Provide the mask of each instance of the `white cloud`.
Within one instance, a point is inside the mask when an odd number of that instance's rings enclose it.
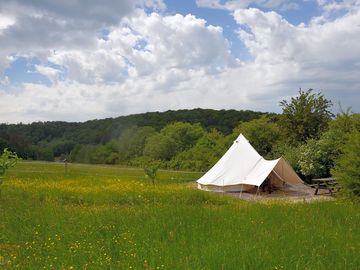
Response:
[[[15,24],[15,19],[13,17],[9,16],[8,16],[5,14],[0,13],[0,35],[2,34],[2,30],[6,29],[12,25]]]
[[[325,11],[330,12],[342,10],[351,11],[349,10],[354,10],[358,9],[360,5],[360,1],[358,0],[342,0],[338,1],[330,0],[318,0],[318,5],[324,9]]]
[[[320,22],[313,21],[310,25],[293,25],[276,12],[266,12],[253,8],[236,8],[251,1],[230,1],[233,5],[233,15],[239,27],[238,31],[239,37],[253,57],[252,61],[243,62],[231,55],[229,41],[225,38],[221,27],[209,25],[205,20],[191,15],[166,15],[156,12],[148,14],[142,9],[134,9],[116,19],[109,17],[105,29],[98,19],[90,23],[84,14],[90,14],[92,9],[88,8],[82,13],[78,10],[69,15],[65,9],[57,12],[58,6],[47,6],[41,9],[22,3],[26,7],[38,11],[30,16],[17,15],[15,24],[4,29],[7,40],[0,39],[1,52],[0,67],[8,65],[19,55],[35,57],[42,62],[36,66],[36,70],[47,77],[54,83],[50,86],[35,84],[25,84],[16,88],[6,87],[5,77],[0,88],[0,122],[26,122],[38,120],[61,120],[76,121],[149,111],[198,107],[222,109],[227,108],[279,111],[278,100],[294,95],[299,87],[320,89],[335,102],[340,98],[344,104],[360,104],[360,63],[360,12],[355,9],[348,10],[346,14],[332,20],[325,18]],[[280,7],[289,2],[283,1],[257,1],[260,3]],[[202,5],[223,5],[221,1],[202,0]],[[162,1],[152,1],[159,9],[163,9]],[[75,28],[76,15],[81,26]],[[41,33],[30,32],[37,26]],[[18,2],[11,10],[20,6]],[[49,17],[42,17],[46,13]]]
[[[168,106],[173,108],[194,105],[201,99],[202,94],[206,92],[204,86],[210,89],[214,84],[220,84],[210,77],[218,75],[225,69],[236,64],[236,60],[231,56],[228,42],[223,36],[222,29],[211,25],[207,25],[205,20],[189,15],[162,16],[156,13],[146,14],[138,9],[136,17],[126,19],[118,26],[111,27],[110,32],[103,38],[95,38],[93,49],[68,49],[46,50],[44,60],[63,67],[67,76],[65,81],[57,81],[60,73],[57,69],[42,65],[36,65],[37,71],[51,79],[55,84],[50,87],[33,84],[26,84],[20,93],[0,92],[0,103],[9,102],[16,104],[17,112],[11,111],[11,116],[4,110],[1,117],[12,117],[12,121],[20,121],[57,119],[78,120],[90,119],[94,114],[98,118],[121,113],[140,112],[147,108],[153,110]],[[217,101],[221,95],[219,91],[214,89],[216,96]],[[76,107],[76,119],[71,117]],[[199,94],[194,91],[198,86],[200,90]],[[189,98],[191,94],[195,99]]]
[[[356,45],[360,43],[360,11],[350,12],[338,19],[317,24],[294,26],[288,22],[275,12],[266,12],[256,9],[242,9],[234,11],[234,18],[241,27],[239,31],[239,36],[254,57],[254,64],[259,64],[259,72],[264,72],[264,93],[268,89],[267,85],[276,85],[279,95],[288,91],[288,87],[313,87],[328,93],[331,98],[346,100],[346,93],[351,93],[352,97],[358,99],[360,94],[353,95],[355,90],[360,88],[360,71],[358,65],[360,61],[360,47]]]
[[[250,6],[255,5],[259,7],[270,9],[274,9],[283,11],[288,10],[298,9],[299,5],[297,3],[287,0],[230,0],[226,1],[216,0],[196,0],[197,5],[200,7],[205,7],[215,9],[222,9],[232,11],[239,9],[244,9]]]
[[[239,29],[239,36],[258,61],[276,62],[280,61],[292,61],[310,68],[312,67],[334,68],[342,64],[342,68],[351,68],[353,64],[360,60],[360,47],[356,45],[360,43],[360,10],[355,13],[350,13],[339,19],[322,24],[314,24],[306,27],[305,25],[295,26],[289,23],[278,14],[274,12],[264,12],[257,9],[245,9],[235,11],[234,16],[238,24],[247,26],[248,31],[243,29]]]
[[[59,79],[59,78],[61,71],[57,69],[48,66],[36,65],[35,64],[35,68],[38,72],[39,73],[47,77],[51,82],[55,84]]]
[[[47,54],[54,50],[93,50],[97,45],[97,38],[99,31],[118,25],[125,17],[131,17],[138,8],[151,7],[159,10],[165,8],[165,6],[162,0],[131,0],[115,1],[109,0],[98,2],[100,1],[75,0],[77,1],[60,1],[54,0],[44,1],[22,0],[16,0],[12,1],[6,1],[0,5],[0,14],[8,14],[0,19],[0,46],[4,55],[31,55],[35,56]],[[0,71],[6,68],[6,66],[0,66]]]
[[[139,11],[138,16],[128,20],[119,26],[112,29],[105,40],[98,38],[96,48],[92,50],[56,50],[48,59],[52,62],[64,66],[68,72],[68,79],[86,84],[101,83],[121,83],[128,77],[135,78],[150,76],[156,80],[161,81],[163,85],[171,85],[171,78],[179,77],[181,81],[190,69],[204,69],[208,72],[217,72],[235,61],[230,55],[229,44],[223,36],[221,27],[207,26],[205,21],[191,15],[183,16],[178,14],[171,16],[162,16],[156,13],[148,15]]]

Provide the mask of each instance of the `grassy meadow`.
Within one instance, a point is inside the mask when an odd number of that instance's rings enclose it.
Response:
[[[252,203],[225,196],[200,191],[194,188],[194,180],[199,177],[200,173],[161,171],[155,186],[145,177],[142,169],[124,168],[113,166],[95,166],[70,164],[66,173],[63,164],[22,162],[8,172],[3,186],[0,201],[0,269],[360,269],[360,208],[358,204],[339,200],[310,203]]]

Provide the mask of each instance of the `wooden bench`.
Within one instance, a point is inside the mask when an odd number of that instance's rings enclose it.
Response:
[[[315,190],[314,195],[318,195],[318,192],[320,189],[329,191],[329,194],[332,195],[339,191],[340,189],[337,182],[335,178],[318,178],[316,179],[312,179],[312,181],[313,183],[309,185],[310,187],[315,188]]]

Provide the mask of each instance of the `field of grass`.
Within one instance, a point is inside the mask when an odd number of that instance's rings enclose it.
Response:
[[[68,172],[64,172],[64,165],[48,163],[28,163],[24,162],[9,171],[3,186],[0,201],[0,269],[360,269],[360,208],[358,204],[342,201],[291,204],[281,203],[251,203],[225,196],[195,190],[193,182],[200,174],[195,173],[160,171],[156,186],[152,185],[150,180],[145,178],[142,169],[129,169],[112,166],[69,165]]]

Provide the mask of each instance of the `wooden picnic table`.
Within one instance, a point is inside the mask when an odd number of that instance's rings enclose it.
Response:
[[[314,195],[317,195],[319,190],[319,189],[328,190],[330,194],[331,195],[332,195],[338,191],[339,191],[340,187],[336,185],[338,185],[338,184],[335,178],[315,178],[317,179],[312,179],[312,184],[309,185],[315,189]]]

